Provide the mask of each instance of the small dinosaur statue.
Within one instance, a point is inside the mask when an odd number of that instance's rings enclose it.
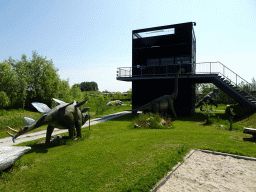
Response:
[[[178,81],[179,75],[181,72],[185,72],[186,71],[182,68],[176,73],[175,82],[174,92],[170,95],[164,95],[142,106],[132,110],[133,111],[143,111],[144,113],[148,112],[157,113],[163,117],[163,116],[167,116],[167,113],[169,116],[170,112],[171,112],[174,117],[173,119],[177,119],[177,116],[174,109],[173,102],[177,97],[178,93]]]
[[[203,102],[207,104],[208,104],[212,105],[210,106],[215,105],[217,109],[218,105],[214,102],[214,99],[216,99],[216,93],[219,93],[220,92],[219,89],[215,88],[214,87],[213,91],[212,91],[203,97],[195,106],[195,108],[199,107],[200,105],[200,111],[203,111],[202,106],[203,106]],[[207,102],[208,101],[210,102]]]
[[[35,102],[31,104],[40,112],[45,113],[43,116],[36,120],[32,119],[33,118],[24,117],[24,119],[27,124],[24,128],[19,131],[18,131],[7,126],[7,130],[10,130],[16,133],[13,135],[7,131],[7,132],[12,138],[13,142],[15,142],[15,139],[19,136],[24,134],[31,130],[35,129],[44,125],[48,125],[46,135],[46,144],[50,143],[51,135],[54,129],[54,127],[57,127],[61,129],[68,129],[69,131],[69,138],[72,139],[74,138],[74,128],[76,128],[77,133],[77,137],[81,137],[81,127],[89,118],[89,114],[82,114],[90,109],[89,108],[89,107],[81,109],[80,111],[80,106],[87,102],[88,99],[85,100],[78,103],[76,103],[76,101],[70,103],[66,103],[57,99],[52,98],[56,102],[60,104],[52,109],[50,109],[47,105],[40,103]]]

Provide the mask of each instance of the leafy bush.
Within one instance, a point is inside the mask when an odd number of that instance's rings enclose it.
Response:
[[[158,129],[162,129],[173,128],[171,121],[171,118],[169,118],[165,119],[160,117],[159,114],[147,113],[145,114],[140,114],[139,117],[135,118],[133,125],[137,128],[143,128]]]
[[[0,109],[4,110],[2,108],[7,106],[9,103],[9,99],[5,92],[1,91],[0,94]],[[2,110],[2,114],[3,116],[3,112]]]
[[[235,118],[245,117],[248,116],[254,112],[255,112],[254,110],[248,107],[246,107],[240,104],[238,104],[236,105],[228,106],[225,111],[225,114],[227,118],[231,118],[229,117],[232,116],[231,109],[232,107],[234,114],[235,112]]]
[[[107,106],[106,105],[107,101],[105,99],[103,95],[100,95],[95,101],[96,111],[96,115],[101,115],[107,110]]]
[[[211,117],[215,116],[215,115],[210,107],[211,106],[207,103],[203,102],[203,107],[204,105],[205,111],[202,113],[206,116],[206,120],[205,124],[208,125],[213,123],[211,119]]]

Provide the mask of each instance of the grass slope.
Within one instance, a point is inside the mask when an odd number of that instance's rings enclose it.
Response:
[[[242,134],[241,127],[237,130],[229,131],[225,128],[218,129],[218,126],[203,126],[201,121],[204,117],[199,113],[192,118],[184,118],[173,122],[174,129],[135,129],[131,123],[135,117],[131,114],[119,117],[112,120],[95,125],[91,127],[91,132],[87,129],[82,129],[83,138],[77,141],[69,141],[65,144],[45,146],[42,144],[37,144],[39,140],[21,144],[31,146],[32,150],[27,153],[10,169],[4,172],[0,178],[0,191],[148,191],[174,166],[193,148],[205,149],[230,153],[247,156],[256,157],[256,148],[255,141],[250,140],[250,135]]]
[[[6,132],[6,127],[8,126],[17,130],[19,130],[25,126],[26,124],[23,117],[28,117],[36,120],[43,116],[44,114],[37,112],[33,112],[24,110],[24,114],[22,109],[12,109],[10,110],[5,111],[3,116],[0,116],[0,138],[9,137],[9,136]],[[131,110],[130,102],[126,102],[127,106],[106,106],[106,110],[101,114],[96,114],[95,109],[95,104],[88,103],[90,104],[88,105],[86,104],[81,108],[86,107],[91,107],[90,112],[91,119],[106,115],[107,115],[119,112],[126,110]],[[28,133],[31,133],[36,132],[47,129],[47,125],[46,125],[33,130]]]

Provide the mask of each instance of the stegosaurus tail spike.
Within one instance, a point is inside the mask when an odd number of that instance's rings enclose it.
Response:
[[[27,125],[28,125],[32,124],[35,120],[31,118],[25,117],[24,118],[24,119]]]
[[[89,100],[87,99],[85,100],[80,102],[75,105],[75,107],[79,107],[84,104]]]

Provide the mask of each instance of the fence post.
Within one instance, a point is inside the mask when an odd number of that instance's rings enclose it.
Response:
[[[211,73],[211,61],[210,63],[210,75]]]
[[[237,73],[236,75],[236,88],[237,86]]]

